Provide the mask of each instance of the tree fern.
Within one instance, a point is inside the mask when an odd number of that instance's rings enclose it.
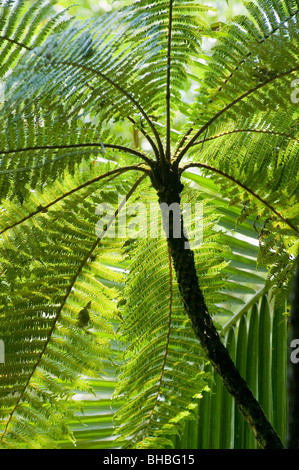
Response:
[[[252,318],[257,317],[255,302],[273,287],[277,300],[282,306],[293,274],[297,249],[298,206],[297,113],[290,98],[292,82],[298,73],[298,0],[277,0],[270,6],[266,0],[245,3],[249,14],[235,18],[232,23],[216,31],[203,19],[207,8],[194,0],[143,0],[129,2],[115,14],[105,14],[95,21],[77,22],[64,13],[50,15],[53,2],[37,1],[29,9],[23,1],[1,2],[0,64],[5,93],[1,109],[0,166],[1,228],[1,334],[6,346],[6,363],[0,365],[1,415],[1,442],[4,447],[51,446],[67,432],[64,426],[73,385],[81,386],[83,374],[98,374],[109,355],[109,338],[114,335],[117,318],[125,349],[116,393],[129,399],[117,413],[118,430],[125,445],[143,447],[168,446],[175,441],[173,436],[195,405],[195,400],[206,387],[203,363],[210,361],[242,413],[262,448],[282,447],[282,443],[270,422],[228,353],[234,354],[232,332],[225,348],[219,333],[225,316],[230,316],[239,291],[251,296]],[[108,238],[106,231],[118,223],[127,199],[149,203],[153,197],[159,202],[165,235],[157,240]],[[251,222],[259,238],[258,272],[251,272],[256,258],[241,256],[246,241],[234,242],[240,252],[228,252],[230,236],[217,233],[223,212],[228,231],[232,222],[240,225],[240,234]],[[190,88],[192,66],[202,62],[201,40],[208,35],[218,39],[205,74],[190,106],[184,102],[182,91]],[[183,210],[183,201],[204,205],[203,244],[196,247],[188,230],[188,212]],[[97,206],[107,202],[115,207],[98,233]],[[178,207],[179,238],[174,231],[174,214],[167,210],[172,203]],[[117,136],[118,122],[133,127],[134,146],[129,132]],[[207,192],[189,188],[186,177],[191,177],[197,183],[204,182]],[[245,375],[256,391],[249,363]],[[229,320],[235,326],[247,308]],[[248,273],[237,268],[244,262],[250,268]],[[250,447],[252,440],[247,434],[242,443]],[[270,335],[264,318],[263,336]],[[215,433],[213,445],[220,445],[221,440]],[[77,318],[84,309],[84,325]],[[215,327],[210,314],[216,314],[218,322]],[[190,173],[191,167],[199,169],[201,173]],[[278,327],[273,321],[273,338]],[[268,278],[262,268],[267,263]],[[254,333],[257,322],[249,329]]]

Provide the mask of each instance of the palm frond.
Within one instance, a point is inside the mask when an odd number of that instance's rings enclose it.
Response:
[[[267,296],[264,296],[250,308],[243,308],[244,314],[232,327],[226,329],[225,342],[231,355],[242,374],[247,378],[248,382],[261,403],[268,418],[284,443],[286,436],[287,394],[285,385],[286,381],[287,357],[286,341],[287,337],[287,325],[286,308],[273,302],[269,303]],[[197,419],[188,422],[181,436],[174,441],[175,448],[191,448],[184,447],[184,443],[194,442],[192,449],[257,449],[253,434],[249,432],[244,420],[218,377],[213,375],[210,385],[210,392],[203,392],[203,398],[199,401]],[[271,336],[270,331],[276,332],[279,323],[279,332]],[[222,433],[224,427],[226,432]]]

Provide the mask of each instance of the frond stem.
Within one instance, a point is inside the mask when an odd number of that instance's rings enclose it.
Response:
[[[82,144],[78,143],[78,144],[54,145],[46,145],[26,147],[17,149],[5,150],[0,150],[0,154],[7,155],[7,154],[25,152],[25,151],[44,150],[54,150],[69,149],[85,147],[101,147],[118,150],[122,151],[126,153],[129,153],[140,158],[146,162],[151,167],[153,163],[152,160],[140,152],[136,150],[119,145],[102,143],[86,143]],[[20,171],[23,169],[17,169]],[[8,169],[7,172],[11,172]],[[0,172],[0,174],[4,172]]]
[[[137,129],[140,130],[140,131],[148,141],[152,148],[155,154],[156,158],[157,162],[158,161],[160,157],[158,148],[157,147],[151,136],[141,127]],[[137,123],[131,116],[127,116],[127,118],[135,127],[137,124]]]
[[[105,74],[102,72],[86,65],[76,63],[67,61],[58,61],[51,59],[53,64],[75,67],[80,68],[87,71],[99,76],[106,81],[115,88],[129,100],[141,114],[144,118],[153,132],[157,142],[160,154],[163,159],[164,156],[164,151],[160,136],[155,127],[153,123],[143,108],[137,101],[129,92],[124,89]]]
[[[281,73],[264,81],[264,82],[257,85],[251,89],[241,95],[223,108],[217,113],[204,125],[196,132],[190,140],[185,146],[179,153],[173,165],[176,169],[183,157],[186,153],[193,145],[201,134],[207,129],[221,116],[235,105],[263,87],[274,81],[292,73],[299,70],[299,66],[298,65],[287,71]]]
[[[190,134],[192,133],[193,129],[191,126],[186,133],[182,138],[178,145],[177,150],[175,152],[174,156],[174,160],[176,159],[181,149],[185,143]]]
[[[195,167],[205,169],[211,171],[220,175],[228,179],[236,184],[248,193],[257,199],[275,214],[279,218],[293,230],[298,234],[298,229],[280,213],[264,199],[252,190],[232,176],[216,168],[206,164],[202,163],[189,163],[180,169],[180,174],[187,170],[188,168]]]
[[[171,64],[171,57],[172,35],[172,24],[173,4],[173,0],[170,0],[169,5],[169,15],[168,34],[167,57],[167,69],[166,92],[166,159],[169,163],[171,154],[170,141],[170,128],[171,124],[170,115],[170,97],[171,99],[170,90]]]
[[[265,130],[261,129],[256,129],[246,128],[244,129],[235,129],[231,131],[224,132],[199,141],[193,143],[192,146],[203,144],[206,142],[214,140],[218,138],[230,135],[236,133],[257,133],[269,135],[275,135],[291,139],[297,141],[299,141],[299,139],[294,136],[282,132]]]
[[[7,37],[5,36],[0,35],[0,40],[5,40],[18,46],[27,50],[28,51],[32,50],[33,49],[28,46],[26,46],[26,45],[15,40]]]
[[[4,233],[8,230],[17,226],[38,214],[41,212],[47,211],[50,207],[54,205],[63,199],[88,186],[110,176],[115,175],[117,176],[127,171],[133,170],[142,171],[148,173],[146,169],[136,166],[129,166],[115,169],[108,172],[92,179],[65,193],[49,203],[45,206],[41,206],[36,210],[32,212],[22,219],[10,225],[5,227],[4,229],[0,230],[0,235]]]

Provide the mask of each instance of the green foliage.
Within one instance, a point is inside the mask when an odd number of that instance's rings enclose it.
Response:
[[[57,14],[55,2],[39,0],[29,6],[27,2],[2,0],[0,14],[0,74],[2,81],[0,128],[0,226],[1,246],[0,311],[1,337],[6,347],[6,362],[0,365],[0,440],[2,448],[54,447],[73,437],[67,424],[75,418],[74,390],[90,390],[86,376],[98,378],[112,358],[119,365],[115,395],[121,402],[115,418],[119,444],[132,448],[181,446],[180,435],[188,419],[200,413],[198,445],[205,447],[254,447],[253,441],[226,391],[222,390],[218,376],[211,386],[209,365],[189,323],[180,295],[165,236],[155,238],[105,237],[106,228],[117,226],[127,200],[146,204],[158,201],[149,179],[157,165],[179,171],[185,185],[181,202],[203,203],[203,244],[193,246],[199,283],[208,305],[242,374],[246,377],[283,440],[285,429],[285,384],[278,372],[286,369],[280,354],[286,350],[286,337],[281,321],[298,248],[298,111],[291,99],[292,83],[299,71],[298,0],[286,0],[245,2],[248,13],[225,25],[209,25],[204,14],[209,9],[194,0],[173,1],[145,0],[125,2],[118,12],[84,22],[73,21],[66,10]],[[95,231],[99,220],[96,209],[105,202],[114,206],[103,231]],[[202,39],[210,36],[217,41],[210,57],[204,54]],[[250,344],[272,366],[262,365],[245,348]],[[198,400],[209,386],[217,391],[217,398],[206,393],[197,411]],[[129,131],[119,132],[123,125],[133,127],[134,144]],[[111,341],[117,338],[119,347],[111,353]],[[204,432],[212,426],[216,431],[210,439]],[[223,435],[226,421],[230,421],[230,433]],[[268,307],[274,294],[276,308]],[[279,397],[283,397],[284,405],[279,409]]]
[[[283,440],[286,434],[287,396],[285,384],[286,378],[287,350],[285,346],[287,331],[287,319],[284,313],[284,309],[274,303],[269,304],[268,300],[265,296],[243,315],[237,324],[227,328],[225,341],[232,357],[244,375],[249,372],[248,382],[261,403],[266,414]],[[185,428],[182,436],[176,439],[175,444],[176,448],[185,448],[183,443],[195,438],[194,448],[207,449],[257,449],[253,434],[249,432],[245,422],[239,411],[218,377],[214,376],[211,382],[211,393],[204,392],[204,397],[200,400],[196,418]],[[280,325],[280,341],[276,335],[271,340],[270,329],[277,329],[277,320]],[[226,432],[222,433],[224,427]]]
[[[117,246],[107,243],[99,247],[100,239],[95,236],[94,230],[96,219],[93,207],[102,199],[94,194],[95,186],[83,190],[45,212],[41,212],[25,226],[15,226],[9,233],[6,244],[1,245],[2,268],[6,275],[1,282],[1,335],[6,346],[6,361],[1,367],[1,424],[11,424],[2,441],[3,446],[23,446],[29,441],[33,447],[38,446],[49,447],[65,434],[65,421],[74,387],[87,388],[80,376],[98,375],[104,358],[109,357],[109,338],[113,333],[112,322],[116,320],[113,300],[116,294],[112,284],[120,283],[120,275],[107,268],[107,264],[114,264],[117,254]],[[11,214],[18,214],[18,218],[26,218],[35,200],[45,205],[48,199],[57,199],[61,194],[91,175],[89,171],[78,175],[77,181],[67,176],[61,185],[57,184],[41,194],[36,194],[26,203],[5,203],[5,215],[9,220]],[[82,322],[81,305],[89,305],[90,325],[78,323],[78,315]]]
[[[122,330],[126,347],[124,354],[119,383],[116,388],[116,397],[125,403],[116,415],[117,428],[126,447],[152,448],[173,446],[169,436],[178,433],[181,427],[180,423],[193,412],[199,392],[207,388],[207,375],[204,371],[205,360],[200,345],[194,335],[190,322],[186,317],[173,271],[166,240],[158,238],[140,240],[130,245],[129,255],[132,262],[126,284],[124,296],[127,300],[121,311],[124,324]],[[227,265],[222,257],[224,252],[218,243],[213,228],[216,221],[211,209],[206,203],[204,214],[204,242],[196,252],[197,267],[208,304],[214,311],[216,302],[225,301],[225,294],[219,293],[219,286],[225,286],[225,282],[221,277],[221,270]]]

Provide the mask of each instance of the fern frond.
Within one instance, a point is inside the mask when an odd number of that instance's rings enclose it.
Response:
[[[248,419],[261,445],[279,447],[281,443],[274,431],[270,439],[261,435],[269,423],[248,388],[245,401],[233,382],[242,381],[237,372],[234,380],[225,365],[231,362],[207,311],[214,315],[217,326],[243,324],[251,306],[250,338],[256,339],[257,301],[265,294],[280,292],[275,301],[284,301],[294,268],[298,244],[298,146],[297,115],[291,100],[291,82],[299,70],[298,0],[257,0],[246,3],[249,16],[240,16],[216,33],[218,40],[208,68],[190,110],[182,98],[202,57],[201,38],[214,33],[201,17],[208,8],[193,0],[131,0],[115,14],[102,15],[97,21],[77,22],[52,11],[53,1],[37,0],[31,6],[21,1],[0,0],[0,63],[4,94],[0,119],[0,217],[1,257],[0,301],[1,340],[5,343],[6,362],[0,365],[0,441],[3,447],[52,447],[65,437],[73,438],[65,426],[72,417],[71,403],[74,388],[88,388],[82,376],[99,374],[110,353],[109,347],[118,319],[124,347],[116,395],[123,403],[116,415],[117,431],[124,447],[171,447],[187,419],[196,414],[197,400],[208,387],[207,363],[198,339],[214,364],[243,411],[250,402],[264,423],[263,427]],[[184,223],[180,224],[180,237],[185,226],[191,248],[184,259],[183,240],[173,244],[174,236],[152,236],[156,228],[149,224],[149,204],[158,198],[165,203],[174,200],[182,204]],[[127,222],[131,233],[121,236],[121,223],[128,197],[137,204],[144,202],[148,213],[142,218],[132,211]],[[126,130],[122,122],[133,124],[134,148]],[[199,203],[204,217],[194,214],[188,209]],[[178,115],[187,124],[181,132],[176,129]],[[104,203],[105,224],[98,217]],[[201,171],[185,173],[192,165]],[[179,278],[176,282],[171,255]],[[150,188],[142,182],[149,176]],[[138,222],[143,230],[133,232]],[[195,184],[188,188],[187,178]]]
[[[128,346],[124,354],[124,362],[118,380],[116,391],[116,399],[121,398],[124,404],[116,414],[116,432],[121,434],[120,439],[124,446],[142,448],[160,446],[171,446],[171,439],[165,437],[176,433],[181,429],[182,424],[196,406],[195,397],[199,397],[202,391],[208,387],[207,378],[203,372],[204,356],[200,346],[195,339],[190,322],[186,319],[170,261],[166,240],[159,237],[150,239],[141,239],[130,247],[129,253],[133,258],[124,293],[125,305],[121,310],[123,321],[121,331]],[[224,259],[224,247],[217,244],[217,236],[211,230],[216,221],[205,203],[204,208],[204,242],[197,251],[196,258],[197,271],[208,302],[214,312],[220,310],[214,304],[224,300],[227,296],[219,290],[223,283],[221,272],[227,264]],[[191,194],[195,191],[185,192],[185,201],[192,201]],[[147,196],[148,201],[153,199]]]
[[[175,111],[181,109],[182,97],[182,91],[188,87],[189,83],[187,71],[189,66],[199,59],[201,55],[201,38],[209,32],[209,27],[203,18],[202,13],[212,8],[205,6],[194,0],[185,0],[181,2],[160,0],[156,2],[149,0],[143,0],[138,2],[134,2],[123,10],[128,40],[132,40],[134,35],[134,44],[142,61],[136,65],[138,84],[143,91],[142,98],[146,95],[150,100],[147,104],[150,108],[150,112],[156,116],[156,120],[160,121],[160,116],[166,115],[165,125],[166,133],[166,156],[170,157],[170,140],[169,135],[171,123],[175,115]]]
[[[169,131],[176,109],[180,109],[181,97],[181,89],[189,86],[187,65],[198,59],[200,52],[201,33],[205,35],[209,28],[202,18],[202,13],[209,9],[193,0],[185,0],[181,3],[160,1],[154,6],[153,2],[147,0],[128,6],[118,13],[118,23],[113,15],[103,16],[94,23],[74,23],[59,34],[53,35],[40,46],[24,57],[18,71],[18,76],[7,83],[7,94],[12,97],[9,105],[15,107],[25,98],[41,102],[43,106],[52,107],[59,95],[66,103],[67,117],[82,115],[82,109],[85,113],[100,114],[106,122],[111,118],[133,118],[142,121],[142,125],[154,136],[154,140],[149,140],[157,157],[164,154],[161,138],[155,124],[166,112],[167,154],[170,148]],[[169,50],[165,56],[164,50]],[[157,65],[153,71],[153,64]]]
[[[89,123],[82,124],[75,121],[63,123],[57,118],[61,115],[59,111],[46,116],[40,115],[40,110],[33,107],[33,116],[28,116],[14,111],[2,121],[3,126],[0,136],[0,198],[11,197],[18,197],[21,202],[26,198],[30,190],[43,187],[47,183],[52,183],[65,169],[72,175],[83,162],[87,162],[91,168],[94,161],[103,156],[111,160],[115,159],[112,152],[129,155],[129,160],[133,156],[150,164],[150,159],[142,152],[126,147],[120,139],[109,137],[103,128]],[[106,142],[101,141],[101,137],[107,137]]]
[[[298,205],[293,203],[293,199],[287,200],[283,192],[276,191],[274,201],[276,206],[282,213],[275,213],[272,207],[267,205],[267,201],[271,202],[271,191],[263,193],[263,189],[267,188],[267,180],[266,177],[262,188],[260,184],[254,189],[258,192],[252,194],[233,182],[225,174],[218,178],[214,176],[217,172],[210,168],[207,175],[203,166],[203,174],[198,174],[186,172],[185,176],[198,184],[199,192],[206,192],[209,187],[213,193],[225,191],[227,202],[223,201],[221,196],[218,201],[214,194],[213,203],[217,213],[224,215],[224,226],[219,223],[222,230],[233,232],[237,231],[248,239],[244,242],[240,240],[236,241],[233,237],[224,236],[224,240],[229,246],[253,257],[258,262],[243,258],[235,259],[234,254],[229,255],[232,262],[229,268],[225,270],[228,276],[233,282],[237,280],[249,284],[257,282],[258,290],[266,294],[271,289],[272,295],[276,294],[276,302],[285,301],[289,294],[290,284],[296,268],[296,256],[298,248],[297,230],[280,215],[288,213],[295,215],[293,221],[298,222]],[[254,279],[256,273],[257,266],[263,269],[267,268],[268,274],[260,279]],[[246,259],[244,271],[235,271],[231,268],[237,260],[237,266]],[[249,248],[249,239],[255,239],[256,247]],[[250,266],[253,273],[246,278],[245,272]],[[258,199],[261,193],[266,201]],[[198,195],[199,200],[205,196]],[[235,290],[241,286],[234,285]],[[245,174],[241,172],[240,178]],[[226,218],[229,214],[230,220]],[[249,187],[253,186],[248,182]],[[236,166],[235,171],[239,171]]]
[[[98,239],[95,233],[97,218],[94,207],[102,201],[102,197],[95,195],[95,187],[84,187],[79,194],[69,194],[66,200],[60,200],[45,213],[34,216],[34,224],[27,220],[2,235],[1,254],[2,261],[1,302],[1,335],[6,347],[6,362],[0,366],[1,436],[1,447],[52,447],[68,432],[66,425],[72,415],[69,409],[74,388],[84,388],[83,375],[98,376],[104,359],[109,358],[109,339],[114,333],[116,287],[121,281],[121,275],[106,266],[116,262],[117,246],[107,239],[101,244],[103,233]],[[78,314],[86,304],[90,305],[90,324],[83,328],[78,327]],[[62,190],[57,184],[40,196],[39,201],[44,203],[52,192],[58,194]],[[14,211],[15,204],[6,204],[5,212]],[[128,194],[128,198],[137,186],[135,182]],[[20,204],[19,212],[25,211]]]
[[[197,166],[206,174],[219,183],[222,192],[231,199],[232,204],[240,203],[244,206],[239,218],[239,222],[250,215],[255,217],[260,226],[258,234],[261,249],[259,260],[267,263],[270,269],[269,278],[277,275],[277,284],[280,286],[289,281],[293,273],[297,247],[297,232],[299,224],[298,199],[298,155],[297,120],[286,116],[283,111],[279,111],[274,114],[270,112],[245,119],[239,120],[212,127],[203,140],[194,145],[194,151],[190,151],[190,156],[196,161],[202,163],[188,163],[185,168]],[[289,276],[285,277],[285,268],[289,265]],[[281,268],[281,275],[277,274]]]
[[[132,67],[137,59],[127,48],[120,47],[119,43],[122,31],[115,37],[110,38],[116,22],[109,17],[105,21],[102,17],[94,23],[73,24],[59,34],[53,35],[40,46],[24,57],[20,66],[18,77],[14,76],[6,85],[8,106],[15,108],[24,101],[24,95],[31,102],[34,95],[34,101],[51,108],[56,101],[57,96],[63,97],[64,101],[67,105],[64,109],[68,117],[82,115],[82,108],[84,113],[101,114],[107,122],[112,117],[127,117],[137,113],[146,123],[155,135],[156,142],[162,151],[160,138],[152,122],[136,94],[132,72]],[[26,82],[26,91],[23,87]]]
[[[66,9],[54,16],[53,1],[38,0],[28,8],[25,2],[21,0],[14,1],[1,2],[0,33],[0,77],[3,77],[24,53],[33,49],[41,44],[49,35],[59,31],[63,24],[67,23],[66,13],[68,9]],[[52,17],[48,20],[49,15]]]
[[[223,36],[214,50],[209,70],[195,102],[191,114],[191,126],[179,144],[178,149],[182,149],[178,158],[181,160],[194,141],[221,117],[222,122],[239,119],[241,115],[244,119],[258,112],[288,109],[292,105],[290,97],[291,82],[296,76],[298,69],[297,63],[299,51],[298,32],[298,22],[299,10],[297,2],[285,7],[287,2],[280,0],[273,7],[275,12],[271,12],[267,1],[261,0],[257,2],[247,2],[246,4],[252,16],[236,17],[232,25],[225,26],[223,30]],[[277,56],[285,58],[280,60]]]

